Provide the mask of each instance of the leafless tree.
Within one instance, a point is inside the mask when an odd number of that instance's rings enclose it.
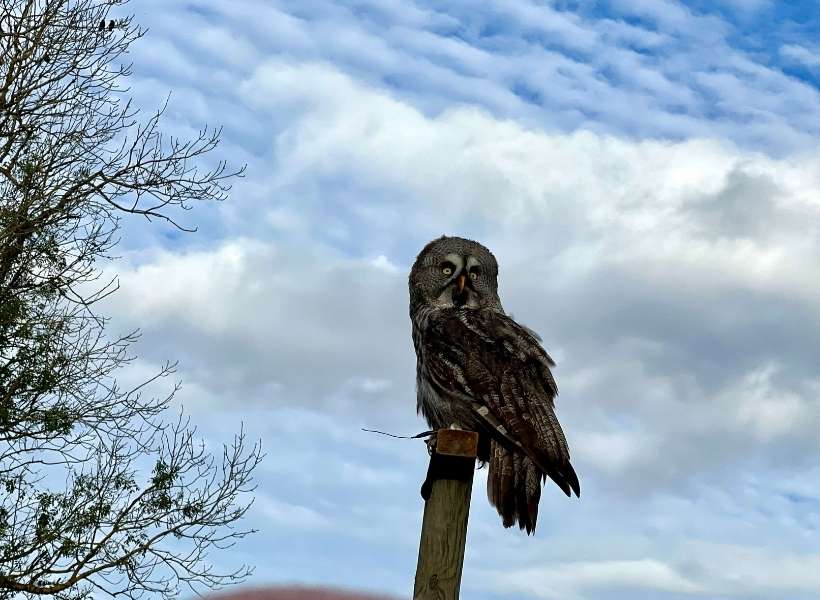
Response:
[[[0,0],[0,599],[41,596],[74,599],[110,594],[134,598],[149,594],[174,597],[181,586],[214,588],[247,577],[248,567],[223,573],[209,564],[209,550],[224,548],[250,532],[237,526],[247,509],[253,470],[261,458],[258,445],[248,446],[241,431],[216,458],[207,452],[184,416],[167,418],[176,384],[167,395],[151,396],[147,387],[174,372],[174,364],[167,364],[150,380],[130,390],[119,387],[116,376],[133,359],[128,350],[138,333],[114,339],[105,334],[106,319],[98,313],[98,301],[117,290],[117,282],[101,279],[101,264],[111,256],[121,218],[158,219],[185,230],[175,216],[199,202],[225,198],[231,177],[242,173],[229,170],[223,161],[202,169],[221,132],[205,129],[193,140],[164,136],[159,127],[163,109],[144,117],[131,104],[124,83],[131,69],[124,61],[128,47],[146,33],[122,12],[125,0]]]

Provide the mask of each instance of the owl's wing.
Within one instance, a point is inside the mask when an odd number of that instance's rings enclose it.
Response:
[[[568,445],[554,411],[554,399],[557,394],[557,386],[549,368],[555,364],[531,333],[504,314],[494,311],[453,309],[440,311],[430,319],[422,340],[425,363],[435,385],[445,390],[470,399],[471,407],[492,433],[492,437],[509,449],[522,452],[568,495],[580,493],[580,484],[570,461]]]

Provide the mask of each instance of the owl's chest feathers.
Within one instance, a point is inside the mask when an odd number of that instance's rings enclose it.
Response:
[[[431,384],[428,377],[420,372],[417,375],[416,389],[417,387],[417,412],[421,413],[431,428],[438,429],[447,427],[453,423],[454,409],[452,405],[452,401],[442,397],[439,393]]]
[[[433,378],[426,367],[423,347],[421,343],[421,332],[415,325],[412,332],[417,355],[417,378],[416,382],[417,400],[417,412],[421,413],[432,429],[446,428],[454,424],[467,429],[475,429],[476,424],[476,418],[471,408],[469,399],[454,391],[443,389],[434,384]]]

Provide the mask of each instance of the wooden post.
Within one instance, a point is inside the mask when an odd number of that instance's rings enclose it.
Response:
[[[478,441],[478,433],[454,429],[438,430],[435,450],[431,456],[427,479],[422,489],[425,502],[413,600],[458,600],[463,565],[470,500]]]

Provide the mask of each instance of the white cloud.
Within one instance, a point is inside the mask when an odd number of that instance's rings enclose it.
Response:
[[[330,518],[309,507],[292,504],[275,498],[263,492],[255,492],[253,510],[272,522],[276,528],[286,527],[300,531],[311,530],[328,527],[331,522]]]
[[[385,255],[381,254],[371,261],[371,265],[380,269],[382,269],[391,274],[396,274],[400,272],[399,267],[393,263],[385,256]]]
[[[810,68],[815,68],[820,67],[820,51],[817,49],[812,49],[800,44],[786,44],[780,47],[780,55],[785,58],[802,64]]]
[[[820,587],[820,554],[812,553],[800,555],[787,551],[776,553],[760,547],[735,544],[705,543],[691,543],[690,552],[699,556],[699,568],[707,590],[715,594],[723,594],[742,597],[764,597],[774,592],[784,597],[791,597],[791,594],[816,594]]]
[[[378,397],[392,386],[394,377],[409,387],[412,375],[389,367],[407,362],[412,352],[408,346],[395,343],[407,327],[394,308],[403,302],[405,279],[378,262],[346,259],[323,247],[289,247],[266,242],[238,239],[211,251],[196,251],[180,255],[164,252],[130,269],[124,264],[118,266],[122,288],[112,301],[123,325],[144,324],[148,359],[160,360],[165,354],[183,359],[196,381],[208,386],[228,402],[240,392],[246,401],[278,406],[285,404],[346,407],[379,404]]]
[[[563,563],[552,566],[517,569],[503,573],[496,573],[493,584],[500,591],[512,590],[521,593],[526,593],[532,597],[556,600],[563,598],[582,598],[589,597],[583,592],[607,590],[611,592],[619,589],[634,590],[650,590],[691,594],[701,592],[699,586],[685,578],[668,565],[653,559],[629,560]]]
[[[801,430],[809,429],[816,432],[818,414],[812,402],[798,394],[787,390],[778,390],[771,380],[777,368],[773,365],[768,365],[753,373],[749,374],[735,385],[725,390],[718,402],[726,406],[734,405],[738,421],[741,428],[750,432],[764,441],[780,436],[794,436]]]
[[[654,460],[653,451],[658,444],[658,440],[649,441],[642,439],[645,434],[632,432],[610,431],[592,431],[590,432],[577,432],[573,439],[574,455],[585,463],[607,474],[621,475],[641,463]]]
[[[524,593],[531,597],[552,599],[567,598],[579,599],[596,598],[602,593],[612,594],[620,590],[632,594],[649,591],[679,594],[685,597],[723,596],[749,598],[767,597],[770,593],[783,595],[813,593],[820,589],[820,555],[812,554],[775,553],[759,547],[721,543],[688,542],[684,544],[687,559],[674,558],[672,564],[653,558],[566,562],[487,573],[487,583],[499,591]],[[681,555],[681,550],[673,549],[671,555]]]
[[[454,109],[433,120],[377,89],[361,85],[325,65],[308,64],[300,66],[267,63],[245,85],[245,92],[272,107],[280,104],[283,98],[303,108],[304,115],[279,135],[276,145],[281,169],[279,185],[289,185],[309,173],[318,176],[347,178],[411,192],[435,211],[444,225],[471,217],[500,220],[501,224],[520,227],[523,223],[549,224],[563,218],[583,220],[568,224],[595,236],[611,261],[646,261],[645,268],[652,269],[652,262],[682,261],[680,267],[725,280],[725,273],[757,288],[784,283],[770,276],[776,271],[791,271],[795,287],[814,261],[801,262],[798,278],[789,245],[812,243],[813,229],[804,219],[817,217],[820,208],[813,195],[817,184],[811,157],[799,162],[776,161],[711,140],[636,143],[582,132],[568,136],[540,134],[508,121],[500,121],[473,109]],[[788,232],[794,241],[759,239],[755,231],[709,231],[708,215],[698,218],[700,209],[727,210],[727,197],[738,180],[749,180],[765,193],[754,209],[773,207],[779,217],[795,219]],[[736,218],[745,208],[741,198],[737,203],[738,212],[725,218]]]
[[[820,97],[812,85],[786,76],[756,56],[733,46],[734,25],[707,10],[696,12],[675,1],[613,2],[607,15],[525,1],[488,3],[481,12],[459,3],[431,7],[422,2],[390,3],[359,2],[354,8],[323,1],[307,7],[284,1],[271,3],[243,0],[226,5],[209,5],[192,13],[168,9],[157,2],[155,11],[164,17],[151,27],[173,55],[183,52],[208,66],[198,69],[187,63],[175,79],[208,82],[227,78],[220,86],[228,94],[238,89],[237,83],[269,56],[295,63],[326,62],[374,85],[389,85],[395,94],[430,116],[461,104],[480,106],[499,118],[512,118],[549,130],[571,131],[580,128],[620,135],[660,138],[716,135],[775,154],[813,147]],[[157,72],[170,77],[166,60],[147,46],[139,51]],[[741,3],[729,0],[739,14],[750,15],[765,8],[765,0]],[[197,35],[179,37],[176,32],[193,26]],[[805,44],[784,44],[786,54],[799,47]],[[221,110],[220,120],[234,118],[230,111]],[[253,102],[253,97],[242,96],[236,103]]]

